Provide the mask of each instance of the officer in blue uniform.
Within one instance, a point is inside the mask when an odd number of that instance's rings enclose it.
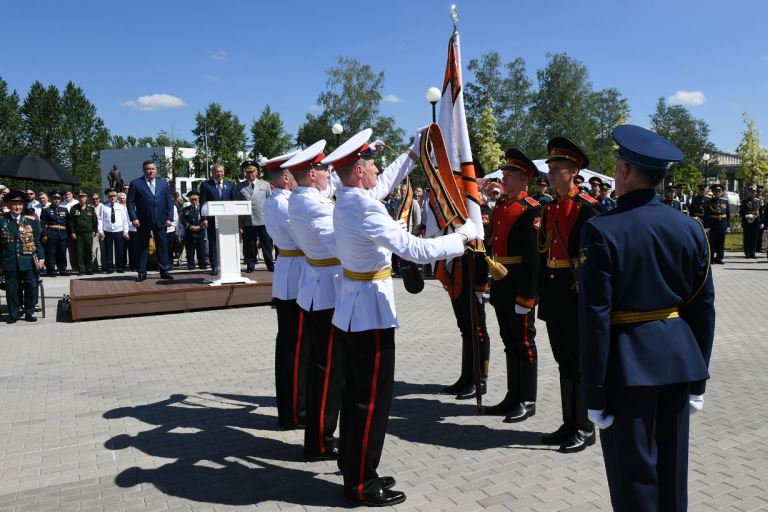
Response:
[[[52,204],[42,209],[40,217],[42,236],[42,241],[44,245],[47,256],[46,263],[47,277],[56,277],[57,275],[66,276],[67,240],[67,219],[68,211],[65,207],[60,206],[61,200],[61,194],[57,192],[51,192],[49,195]]]
[[[13,190],[5,196],[5,201],[11,210],[0,217],[0,265],[6,277],[6,294],[9,316],[7,323],[12,324],[18,320],[20,308],[20,287],[24,287],[24,320],[35,323],[34,310],[38,297],[38,278],[36,274],[43,266],[45,257],[40,235],[40,226],[35,214],[30,215],[25,213],[26,195],[22,190]]]
[[[709,187],[712,192],[712,198],[704,205],[704,226],[709,229],[709,238],[711,250],[711,263],[716,264],[723,264],[725,237],[729,222],[729,213],[728,200],[722,197],[723,189],[722,185],[718,184],[714,184]]]
[[[613,140],[619,145],[615,175],[618,198],[617,208],[587,222],[582,230],[579,257],[579,290],[580,362],[583,390],[590,420],[599,427],[613,509],[623,511],[684,511],[687,507],[687,469],[690,414],[702,409],[715,324],[714,293],[706,236],[700,222],[684,215],[672,214],[655,194],[655,188],[663,178],[669,163],[684,159],[681,151],[661,136],[638,126],[624,125],[613,130]]]
[[[187,265],[187,270],[193,270],[195,265],[196,256],[200,270],[207,268],[207,260],[205,250],[205,230],[199,204],[200,193],[194,189],[186,195],[191,203],[182,210],[181,221],[184,228],[184,236]]]

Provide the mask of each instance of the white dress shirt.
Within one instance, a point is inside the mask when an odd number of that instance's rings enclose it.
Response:
[[[113,203],[109,202],[100,205],[100,207],[97,211],[97,228],[99,233],[110,232],[121,232],[127,236],[130,224],[126,206],[117,202]],[[111,222],[111,214],[113,207],[115,212],[115,223]]]
[[[370,192],[357,188],[344,187],[337,191],[333,220],[337,248],[343,268],[356,272],[368,272],[381,270],[390,266],[392,252],[413,263],[428,263],[441,259],[451,259],[464,254],[464,244],[460,234],[452,234],[431,239],[418,238],[406,232],[401,225],[392,219],[381,202],[370,196]],[[391,276],[385,279],[370,281],[353,280],[343,276],[333,318],[333,325],[344,331],[351,332],[398,327]]]
[[[178,209],[177,209],[174,204],[173,209],[173,215],[172,224],[166,228],[166,232],[169,233],[175,233],[178,223],[179,218]]]
[[[264,222],[268,233],[279,250],[296,250],[300,248],[294,238],[289,219],[289,198],[292,192],[285,189],[275,188],[264,202]],[[280,254],[275,261],[272,285],[272,296],[281,300],[294,300],[298,298],[299,282],[302,274],[307,263],[304,257],[287,257]]]

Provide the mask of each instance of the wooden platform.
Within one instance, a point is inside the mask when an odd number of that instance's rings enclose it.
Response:
[[[73,279],[70,283],[70,300],[72,317],[74,321],[89,319],[133,316],[147,314],[178,312],[239,306],[270,304],[271,300],[272,273],[267,271],[257,271],[243,275],[257,282],[252,284],[243,284],[211,286],[204,281],[212,278],[207,271],[174,273],[174,281],[160,280],[158,274],[150,274],[147,280],[139,283],[135,281],[136,273],[130,273],[84,279]]]

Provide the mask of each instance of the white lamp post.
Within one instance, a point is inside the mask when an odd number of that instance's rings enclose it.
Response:
[[[436,103],[440,100],[441,96],[440,88],[435,87],[430,87],[426,92],[426,97],[427,101],[431,104],[432,108],[432,123],[436,122]]]
[[[336,123],[331,128],[332,132],[336,137],[336,147],[340,146],[339,145],[339,140],[340,136],[343,132],[343,127],[340,123]]]
[[[706,153],[704,154],[703,154],[702,158],[705,164],[705,169],[704,176],[705,184],[709,185],[708,184],[708,163],[711,158],[711,154]]]

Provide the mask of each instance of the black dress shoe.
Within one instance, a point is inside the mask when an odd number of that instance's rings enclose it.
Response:
[[[169,273],[167,274],[161,274],[161,279],[168,280],[172,280],[175,278]]]
[[[350,499],[349,501],[354,505],[359,506],[380,507],[396,505],[402,503],[406,500],[406,495],[401,491],[382,488],[373,495],[368,497],[361,501],[358,499]]]
[[[105,274],[111,274],[114,272],[111,270],[107,270],[106,269]]]
[[[471,384],[459,392],[458,392],[455,398],[458,400],[467,400],[472,399],[476,397],[476,389],[474,384]],[[487,385],[483,382],[481,385],[481,395],[485,395],[487,391]]]
[[[535,415],[535,402],[528,405],[521,402],[518,402],[507,415],[503,421],[506,423],[514,423],[523,421],[527,418]]]
[[[92,271],[88,271],[87,273],[86,271],[86,275],[94,275],[94,272]]]
[[[135,279],[136,282],[141,282],[147,279],[147,276],[142,274],[139,274]]]
[[[465,389],[469,385],[460,379],[460,380],[453,384],[449,386],[442,388],[441,393],[443,394],[454,395]]]
[[[18,318],[16,317],[9,317],[7,321],[5,322],[8,324],[12,324],[17,322]]]
[[[482,413],[486,415],[505,416],[510,413],[517,404],[514,400],[510,399],[508,394],[501,402],[495,405],[491,406],[483,407]]]
[[[119,270],[116,270],[116,273],[120,274],[125,273],[125,270],[121,269],[117,269]]]
[[[569,439],[573,431],[571,427],[567,425],[562,424],[555,432],[542,436],[541,441],[543,444],[550,445],[560,445],[565,442]]]
[[[26,314],[28,315],[25,315],[24,320],[27,322],[36,322],[37,320],[37,318],[35,316]]]
[[[214,276],[218,275],[218,269],[213,269],[210,271],[210,275],[212,276]]]
[[[329,461],[338,459],[338,448],[334,447],[333,449],[327,450],[321,454],[305,454],[304,458],[308,462]]]
[[[396,481],[394,477],[390,476],[380,476],[379,480],[384,490],[385,489],[391,489],[396,483]]]
[[[562,453],[576,453],[584,450],[589,446],[595,444],[595,434],[594,429],[590,431],[580,430],[574,431],[572,435],[561,445],[558,451]]]
[[[252,273],[254,270],[255,269],[251,267],[247,267],[245,271],[245,273]]]

